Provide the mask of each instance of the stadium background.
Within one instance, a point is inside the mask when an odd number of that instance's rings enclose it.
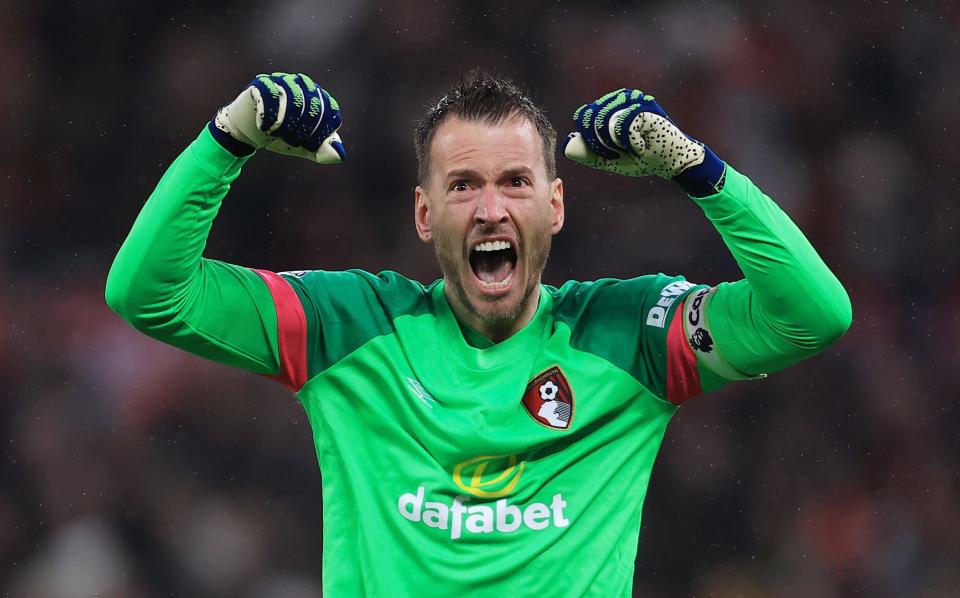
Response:
[[[411,219],[415,167],[410,132],[423,107],[459,72],[478,65],[524,82],[563,135],[575,106],[619,86],[638,86],[655,94],[678,122],[751,177],[796,219],[850,291],[856,317],[850,333],[824,354],[760,383],[740,383],[683,408],[672,423],[654,472],[639,550],[635,587],[641,596],[949,596],[960,589],[960,393],[957,200],[960,109],[960,13],[952,3],[864,2],[729,2],[461,3],[285,2],[270,4],[75,2],[6,2],[0,22],[0,130],[3,140],[0,167],[0,590],[4,596],[316,596],[320,586],[321,484],[307,423],[297,403],[273,383],[178,353],[134,332],[103,305],[102,287],[111,259],[160,174],[214,112],[258,71],[307,71],[341,100],[349,162],[335,169],[263,153],[246,167],[216,222],[206,255],[260,268],[395,269],[428,282],[438,274],[431,251],[416,240]],[[547,282],[665,271],[707,284],[736,278],[739,272],[708,223],[680,191],[667,183],[607,176],[558,160],[566,188],[567,222],[545,276]]]

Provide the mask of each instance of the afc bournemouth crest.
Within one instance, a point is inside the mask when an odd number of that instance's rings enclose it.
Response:
[[[528,383],[522,399],[522,403],[527,412],[538,422],[550,428],[564,430],[568,428],[573,417],[574,405],[573,396],[567,380],[558,366],[553,366],[535,377]]]

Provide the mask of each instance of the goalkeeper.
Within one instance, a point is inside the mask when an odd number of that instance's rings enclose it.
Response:
[[[542,113],[512,82],[476,72],[466,77],[430,108],[414,134],[420,173],[414,199],[416,233],[435,248],[443,278],[425,285],[393,272],[311,270],[275,274],[201,257],[212,221],[245,162],[261,147],[331,165],[347,155],[337,133],[341,117],[336,101],[306,76],[277,73],[258,77],[218,113],[168,169],[147,202],[115,259],[106,284],[107,303],[139,331],[196,354],[273,378],[292,388],[309,417],[323,479],[323,590],[325,596],[502,596],[509,592],[548,596],[630,596],[643,499],[667,422],[682,402],[734,380],[762,377],[820,352],[845,332],[851,321],[851,305],[843,288],[793,222],[748,179],[675,125],[653,97],[632,89],[620,89],[578,109],[563,152],[576,163],[629,176],[654,175],[674,180],[713,223],[745,278],[708,286],[661,274],[549,286],[540,282],[552,239],[564,224],[563,186],[555,166],[556,132]]]

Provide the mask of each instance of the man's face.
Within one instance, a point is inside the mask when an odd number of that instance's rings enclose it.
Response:
[[[430,176],[416,191],[415,217],[418,233],[422,240],[434,243],[452,304],[459,315],[480,332],[501,332],[511,334],[524,325],[535,311],[541,273],[546,263],[553,235],[561,230],[564,216],[561,179],[548,180],[541,139],[534,125],[525,118],[516,116],[497,124],[449,118],[440,125],[430,147]]]

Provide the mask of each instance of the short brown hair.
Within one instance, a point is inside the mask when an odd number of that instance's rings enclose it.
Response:
[[[523,116],[535,126],[542,140],[544,158],[548,179],[556,178],[556,162],[555,158],[556,132],[541,109],[534,104],[520,87],[508,78],[495,76],[479,70],[472,70],[455,83],[447,93],[431,104],[422,120],[416,126],[414,138],[418,167],[418,180],[421,184],[428,178],[430,160],[429,149],[438,128],[448,116],[454,116],[467,120],[492,123],[499,123],[515,115]]]

